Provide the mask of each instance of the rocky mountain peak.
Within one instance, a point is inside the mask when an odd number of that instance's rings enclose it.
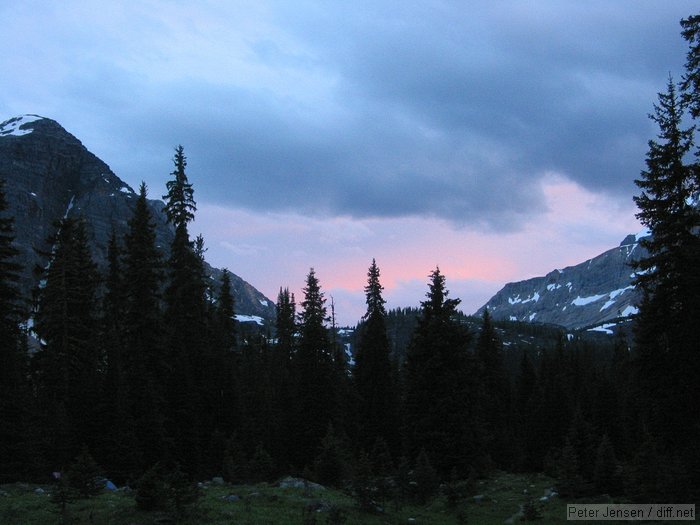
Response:
[[[46,262],[36,251],[49,251],[45,240],[54,231],[53,222],[67,216],[81,216],[86,219],[93,255],[99,266],[105,264],[108,241],[113,228],[119,237],[126,232],[136,194],[131,186],[119,178],[106,163],[94,155],[74,136],[67,131],[56,121],[36,115],[24,115],[6,120],[0,124],[0,179],[4,179],[9,211],[15,218],[16,243],[20,251],[19,262],[23,265],[22,288],[27,294],[35,284],[34,265],[44,266]],[[274,318],[274,304],[249,284],[232,274],[232,287],[239,313],[258,318]],[[156,243],[166,256],[174,234],[163,212],[164,203],[159,200],[148,200],[156,226]],[[215,282],[220,276],[220,270],[207,268]]]
[[[487,307],[495,319],[557,324],[573,330],[590,327],[602,331],[610,331],[608,326],[628,318],[636,313],[640,295],[634,284],[635,275],[632,263],[646,256],[647,252],[638,241],[650,234],[646,229],[639,233],[626,236],[618,247],[609,250],[580,264],[552,271],[544,276],[507,284],[478,311],[479,316]]]

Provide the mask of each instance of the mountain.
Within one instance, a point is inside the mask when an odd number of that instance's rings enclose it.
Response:
[[[113,227],[119,237],[124,235],[137,196],[134,189],[114,174],[107,164],[86,149],[81,142],[53,120],[34,115],[23,115],[0,123],[0,179],[5,179],[5,188],[10,214],[15,217],[16,245],[20,252],[19,261],[23,265],[22,290],[28,295],[37,282],[33,270],[36,265],[44,267],[48,261],[36,251],[51,252],[45,240],[53,231],[53,221],[68,216],[81,216],[86,218],[93,256],[100,267],[105,267],[108,240]],[[240,277],[231,274],[232,288],[236,303],[236,310],[241,316],[241,320],[274,319],[275,313],[274,303]],[[156,224],[156,243],[166,256],[174,234],[162,211],[164,204],[161,200],[149,200],[150,209]],[[219,282],[221,271],[206,265],[206,270],[215,284]]]
[[[636,235],[628,235],[620,245],[580,264],[551,272],[544,276],[507,284],[475,313],[480,316],[484,308],[488,308],[494,319],[555,324],[571,329],[590,327],[602,331],[610,331],[611,325],[636,313],[640,294],[633,284],[634,272],[630,263],[647,256],[647,252],[638,242],[649,233],[644,231]]]

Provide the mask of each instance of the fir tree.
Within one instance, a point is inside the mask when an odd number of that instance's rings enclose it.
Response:
[[[69,486],[76,490],[77,494],[84,499],[99,494],[105,484],[101,481],[102,475],[102,471],[87,448],[83,448],[79,455],[74,460],[66,474]]]
[[[559,460],[557,478],[557,487],[558,491],[562,496],[569,497],[580,497],[585,490],[584,488],[585,484],[580,474],[581,464],[581,459],[578,455],[575,446],[567,439],[564,446]]]
[[[222,269],[221,285],[217,302],[217,314],[219,325],[219,329],[221,332],[221,345],[225,351],[233,351],[236,347],[236,327],[234,303],[234,299],[232,293],[230,272],[225,268]]]
[[[237,335],[237,322],[235,318],[234,301],[232,294],[230,272],[223,268],[220,287],[213,314],[211,345],[206,355],[207,370],[206,375],[209,388],[205,390],[210,408],[209,412],[216,417],[207,424],[225,435],[229,435],[235,430],[236,408],[238,401],[238,382],[237,373],[238,357],[235,352],[238,348]],[[211,449],[210,460],[221,453]]]
[[[196,204],[193,197],[193,189],[188,180],[185,170],[187,163],[183,147],[180,145],[175,148],[175,155],[173,160],[175,165],[175,170],[171,173],[172,179],[166,183],[168,193],[162,197],[166,201],[165,210],[169,222],[177,228],[186,225],[194,219],[194,213],[196,210]]]
[[[195,206],[192,187],[185,172],[186,160],[182,146],[178,146],[173,160],[175,167],[167,184],[168,193],[164,197],[166,204],[164,210],[175,231],[168,262],[168,278],[165,293],[165,320],[168,327],[167,346],[171,370],[168,376],[167,388],[168,414],[167,420],[169,433],[174,440],[177,457],[182,458],[185,469],[194,473],[200,462],[203,436],[212,430],[211,425],[202,425],[210,396],[204,375],[205,354],[209,348],[205,336],[207,332],[204,275],[202,258],[203,246],[197,251],[189,236],[188,225],[194,218]]]
[[[454,466],[460,475],[466,475],[469,468],[483,460],[482,440],[476,411],[477,387],[475,383],[476,366],[467,349],[471,336],[456,318],[459,299],[447,299],[448,293],[445,287],[445,278],[438,269],[432,272],[426,301],[422,302],[421,315],[406,357],[406,399],[405,403],[406,435],[410,453],[417,455],[423,448],[430,457],[441,476],[447,476]]]
[[[163,264],[160,253],[156,246],[155,227],[148,203],[146,185],[142,182],[124,241],[124,275],[125,327],[123,360],[128,393],[128,410],[133,418],[142,454],[142,467],[152,465],[164,456],[165,434],[163,417],[164,399],[164,378],[168,365],[164,350],[160,291],[163,279]]]
[[[20,266],[15,260],[18,251],[14,245],[14,233],[13,218],[6,215],[7,205],[4,190],[4,181],[0,180],[0,422],[0,483],[5,482],[17,481],[16,476],[21,476],[27,471],[23,467],[27,462],[25,443],[28,437],[26,433],[28,411],[30,403],[26,356],[21,341],[23,335],[20,329],[21,314],[20,309],[20,297],[18,286]]]
[[[320,452],[315,461],[315,470],[316,478],[320,484],[336,487],[339,487],[342,481],[346,478],[349,469],[346,454],[347,446],[343,441],[336,433],[332,424],[333,423],[329,423],[326,433],[321,443]]]
[[[57,224],[57,233],[52,240],[53,250],[45,276],[45,284],[40,290],[35,322],[36,331],[43,344],[35,359],[40,398],[49,418],[58,413],[58,406],[63,405],[66,411],[67,425],[73,441],[69,443],[53,443],[49,446],[56,450],[63,450],[65,455],[57,457],[59,464],[67,464],[71,457],[77,454],[77,439],[94,445],[100,431],[95,427],[99,419],[96,410],[99,406],[100,371],[101,365],[97,342],[98,329],[97,308],[97,272],[88,247],[84,221],[66,217]],[[55,428],[47,435],[55,439],[63,434]]]
[[[333,366],[330,342],[326,325],[327,318],[326,301],[313,267],[308,274],[304,291],[304,300],[301,304],[302,310],[299,316],[299,342],[294,357],[294,366],[296,389],[296,408],[292,431],[296,438],[293,447],[294,461],[300,466],[309,465],[313,458],[328,425],[334,415],[335,404],[333,378]]]
[[[385,302],[382,296],[382,287],[379,280],[380,272],[374,259],[368,271],[368,282],[365,288],[367,308],[356,354],[356,363],[353,376],[359,398],[360,445],[368,450],[377,439],[382,439],[393,448],[398,447],[397,424],[398,420],[396,412],[397,398],[392,375],[392,368],[389,356],[389,341],[387,336]]]
[[[136,435],[135,425],[129,405],[128,379],[124,362],[125,344],[124,337],[127,330],[125,324],[126,300],[121,259],[121,250],[118,244],[116,233],[112,230],[107,253],[107,272],[104,280],[105,288],[102,311],[102,340],[106,361],[105,377],[101,396],[104,415],[101,419],[104,423],[105,431],[101,447],[95,450],[100,460],[113,479],[119,482],[124,482],[140,470],[140,450]]]
[[[681,34],[688,44],[689,48],[686,57],[685,69],[686,71],[681,84],[683,102],[687,106],[692,117],[696,120],[700,115],[700,15],[694,15],[680,21],[683,29]]]
[[[276,306],[276,325],[277,345],[278,351],[286,361],[290,361],[294,350],[295,340],[295,336],[297,332],[296,317],[296,307],[294,294],[289,292],[288,288],[280,289]]]
[[[276,342],[270,350],[270,394],[271,402],[273,435],[289,435],[290,427],[295,415],[294,387],[292,361],[295,352],[297,328],[296,323],[296,307],[294,294],[290,293],[288,288],[280,288],[276,305]],[[270,452],[276,459],[279,465],[285,464],[292,453],[289,449],[290,443],[286,440],[276,440],[270,447]]]
[[[619,494],[622,488],[620,472],[620,467],[616,458],[612,444],[606,433],[604,434],[598,447],[596,455],[594,470],[594,481],[597,493],[615,495]]]
[[[480,419],[484,422],[486,437],[488,441],[486,445],[488,453],[495,459],[502,468],[511,467],[513,460],[512,452],[508,442],[511,429],[509,423],[511,419],[510,408],[510,385],[504,369],[501,343],[497,335],[487,307],[482,315],[482,326],[476,344],[476,354],[481,380],[479,406],[481,413]]]
[[[18,286],[20,266],[15,259],[19,252],[14,245],[14,218],[5,215],[8,207],[4,191],[4,181],[0,179],[0,347],[3,359],[1,369],[5,372],[12,370],[17,372],[16,355],[12,349],[17,349],[19,338],[20,306],[20,296]]]
[[[697,380],[700,369],[700,354],[697,350],[697,335],[694,327],[700,315],[700,276],[697,271],[697,262],[700,257],[700,211],[693,203],[698,186],[698,165],[686,163],[686,157],[693,145],[693,128],[683,128],[683,113],[673,80],[669,78],[666,93],[659,93],[659,101],[651,118],[659,127],[658,141],[650,140],[646,162],[647,168],[636,182],[643,192],[634,198],[639,210],[637,217],[651,231],[651,237],[641,241],[650,254],[636,264],[637,271],[636,282],[643,292],[635,341],[638,392],[648,401],[650,429],[660,440],[661,447],[676,450],[695,448],[696,437],[687,431],[700,421],[694,400],[700,396],[700,384]]]

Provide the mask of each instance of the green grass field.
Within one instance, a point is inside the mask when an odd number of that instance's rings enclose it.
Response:
[[[540,504],[539,499],[553,484],[553,480],[543,475],[524,475],[497,473],[489,479],[476,482],[474,495],[461,500],[454,508],[448,507],[445,496],[439,496],[426,506],[405,505],[399,508],[388,501],[383,513],[371,514],[360,511],[354,499],[344,492],[333,490],[308,490],[293,488],[282,488],[267,484],[237,486],[208,484],[202,489],[202,497],[188,515],[177,521],[167,513],[158,512],[146,513],[136,509],[132,494],[126,491],[106,492],[96,497],[69,504],[67,515],[63,517],[51,500],[51,486],[16,484],[0,486],[0,525],[49,525],[62,523],[100,525],[145,525],[166,524],[193,525],[205,524],[222,525],[238,524],[242,525],[291,524],[311,525],[404,524],[428,525],[455,524],[501,525],[511,517],[515,523],[520,523],[517,513],[521,505],[531,499],[537,502],[542,517],[533,523],[548,524],[566,524],[566,502],[557,497]],[[320,511],[308,511],[313,506],[321,507]],[[230,501],[225,498],[231,495],[238,496]],[[605,502],[599,498],[595,502]]]

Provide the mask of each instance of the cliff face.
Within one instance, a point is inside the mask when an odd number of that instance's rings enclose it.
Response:
[[[639,241],[646,233],[626,237],[620,245],[580,264],[551,272],[545,276],[507,284],[476,313],[481,314],[486,306],[496,319],[551,323],[574,329],[611,323],[624,319],[636,313],[640,295],[633,285],[634,273],[631,263],[647,255],[646,250],[640,246]]]
[[[34,266],[47,264],[45,258],[37,254],[37,250],[47,252],[51,247],[46,245],[46,239],[54,231],[53,222],[65,216],[81,216],[86,219],[93,255],[98,265],[103,266],[106,260],[107,244],[113,227],[119,237],[124,235],[137,195],[132,188],[113,173],[109,166],[86,149],[79,140],[64,129],[55,121],[33,115],[25,115],[0,123],[0,179],[5,179],[5,188],[10,214],[15,217],[16,244],[20,252],[19,260],[23,267],[22,289],[27,294],[35,284]],[[232,285],[238,313],[270,319],[274,318],[274,303],[238,276],[232,274]],[[166,222],[162,201],[150,199],[149,203],[156,227],[156,242],[166,258],[173,235],[172,229]],[[218,282],[220,271],[207,266],[208,273]]]

